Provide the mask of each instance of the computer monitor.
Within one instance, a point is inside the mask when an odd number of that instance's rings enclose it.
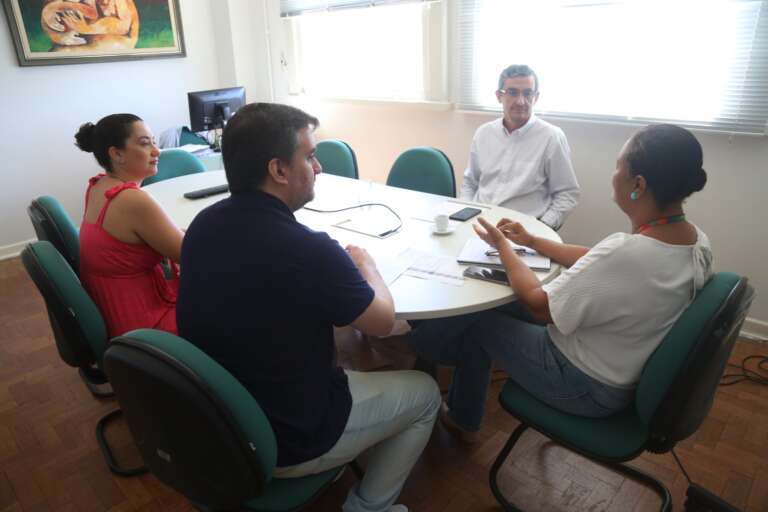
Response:
[[[233,87],[212,90],[189,92],[188,97],[190,121],[190,127],[193,132],[200,132],[213,129],[222,128],[234,113],[245,104],[245,87]]]

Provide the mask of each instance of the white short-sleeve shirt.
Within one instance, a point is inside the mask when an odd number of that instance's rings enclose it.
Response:
[[[577,367],[600,382],[619,388],[635,387],[646,362],[677,319],[711,275],[712,256],[708,238],[696,227],[698,237],[695,245],[671,245],[646,236],[618,233],[608,236],[554,280],[543,287],[548,296],[550,311],[554,323],[547,326],[551,339],[562,353]]]

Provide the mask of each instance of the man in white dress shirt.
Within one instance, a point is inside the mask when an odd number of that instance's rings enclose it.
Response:
[[[570,150],[563,130],[535,116],[533,110],[539,96],[538,79],[534,71],[526,65],[511,65],[501,73],[496,96],[503,109],[503,117],[480,126],[474,136],[470,150],[469,165],[465,172],[460,194],[463,199],[510,208],[535,217],[555,229],[559,229],[568,213],[577,205],[580,193],[570,158]]]

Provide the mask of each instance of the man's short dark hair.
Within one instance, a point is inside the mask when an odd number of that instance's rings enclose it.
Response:
[[[533,69],[526,65],[510,65],[501,72],[499,79],[498,88],[497,90],[503,90],[505,80],[511,78],[533,76],[534,80],[534,91],[538,92],[539,88],[538,78]]]
[[[277,158],[285,163],[290,162],[299,144],[298,133],[307,127],[316,128],[319,124],[317,119],[299,109],[287,105],[267,103],[253,103],[241,107],[228,122],[222,134],[222,154],[227,180],[232,194],[257,190],[264,184],[268,173],[268,164],[272,159]]]

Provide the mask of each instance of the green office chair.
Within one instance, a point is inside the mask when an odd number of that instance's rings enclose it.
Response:
[[[634,403],[621,412],[607,418],[586,418],[562,412],[539,401],[510,379],[503,388],[499,398],[502,407],[521,422],[499,454],[490,471],[490,484],[493,494],[506,511],[520,510],[505,499],[497,484],[499,469],[524,431],[530,427],[573,451],[651,486],[662,499],[661,511],[671,511],[671,496],[664,484],[648,474],[621,463],[634,459],[644,451],[664,454],[697,430],[710,410],[718,384],[753,297],[753,291],[745,279],[731,273],[719,273],[714,275],[680,317],[646,364],[639,381]],[[689,501],[694,495],[701,496],[701,489],[692,483],[688,491]]]
[[[188,144],[205,145],[209,144],[207,140],[199,135],[193,132],[187,127],[183,126],[181,129],[179,136],[179,146],[183,146]]]
[[[141,185],[144,186],[161,181],[189,174],[204,172],[206,169],[203,163],[194,155],[182,149],[165,149],[160,154],[158,164],[158,172],[153,176],[148,177],[143,180]]]
[[[41,196],[31,202],[27,210],[37,236],[38,240],[46,240],[52,243],[59,252],[66,260],[75,273],[79,274],[79,234],[78,230],[59,202],[52,196]]]
[[[415,147],[404,152],[397,158],[390,171],[386,183],[387,185],[402,188],[451,197],[455,197],[456,193],[455,177],[452,164],[446,155],[438,149],[429,147]]]
[[[117,395],[132,434],[150,471],[160,480],[184,495],[201,511],[240,510],[273,512],[297,510],[312,502],[343,471],[343,466],[312,476],[290,479],[272,478],[277,458],[276,440],[268,420],[254,398],[227,370],[186,340],[165,332],[140,328],[113,339],[104,356],[104,366]]]
[[[349,145],[341,140],[330,139],[319,142],[316,146],[316,157],[323,169],[324,173],[355,179],[359,179],[359,172],[355,153]]]
[[[101,359],[108,342],[106,327],[101,314],[66,261],[49,241],[38,241],[30,244],[21,252],[22,263],[44,299],[59,355],[68,365],[80,368],[81,373],[95,367],[100,370]],[[132,476],[147,472],[145,467],[126,469],[118,465],[106,440],[105,429],[108,423],[123,412],[118,409],[104,416],[97,424],[96,437],[105,459],[111,471],[122,476]],[[88,386],[93,394],[100,398],[106,398],[114,394],[98,394]]]

